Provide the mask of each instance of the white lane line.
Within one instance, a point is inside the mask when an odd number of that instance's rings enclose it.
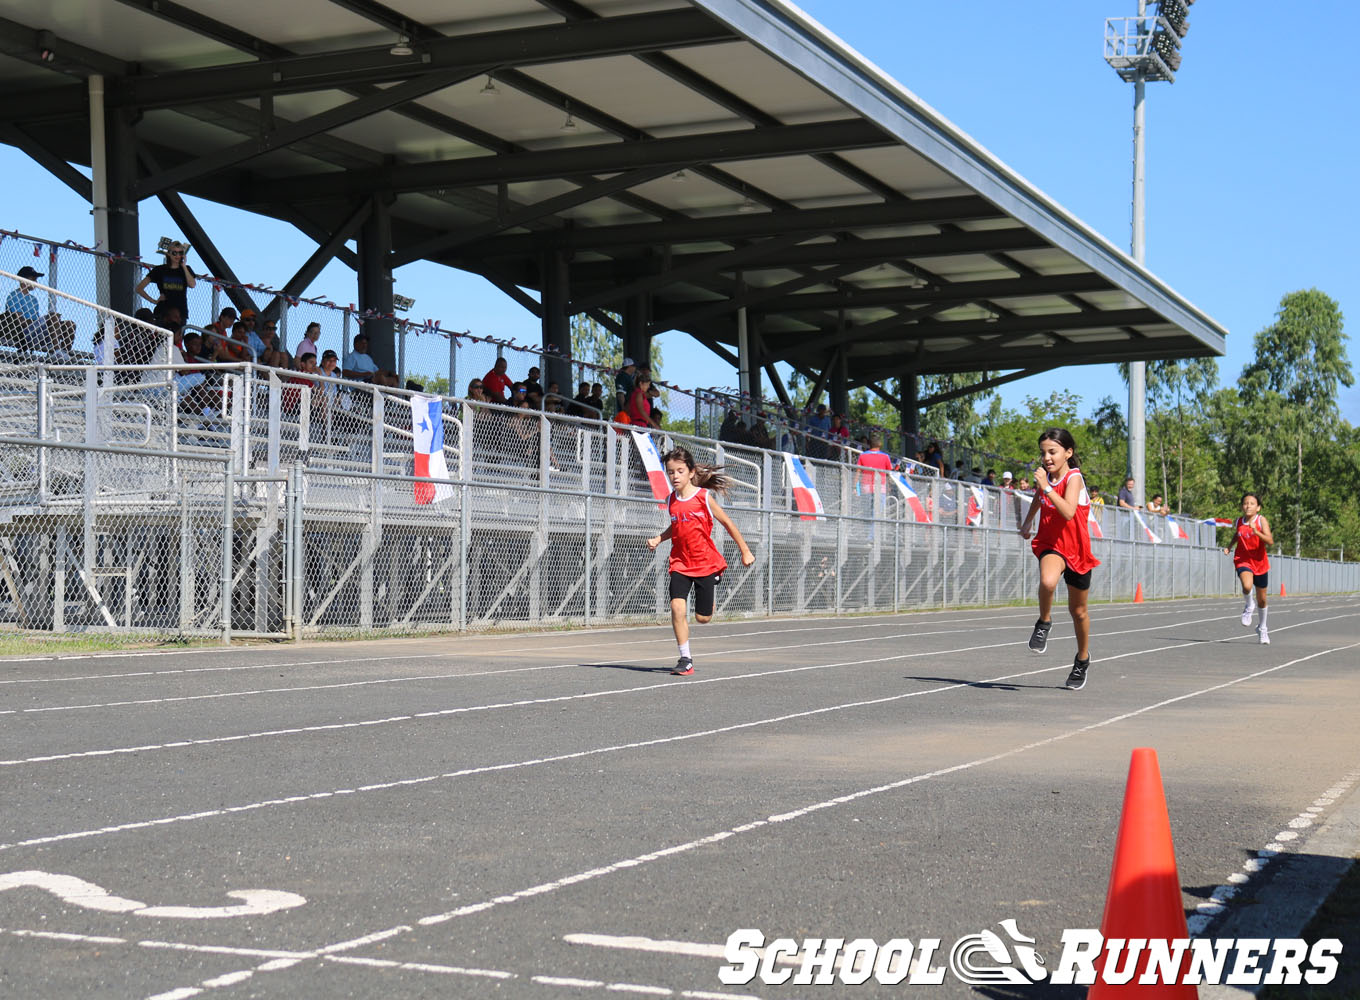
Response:
[[[586,758],[609,753],[646,748],[698,739],[851,709],[881,705],[917,697],[961,689],[980,683],[993,683],[1068,669],[1064,664],[985,679],[947,684],[938,687],[828,706],[785,715],[648,740],[607,746],[520,761],[478,766],[442,773],[319,792],[305,793],[233,806],[41,837],[0,844],[1,851],[81,839],[255,811],[279,806],[324,800],[337,796],[392,789]],[[779,672],[785,673],[941,655],[939,651],[925,651],[857,661],[792,668]],[[1117,659],[1203,644],[1192,642],[1173,646],[1160,646],[1109,657]],[[1277,632],[1358,615],[1349,614],[1276,628]],[[947,652],[961,652],[991,649],[1007,643],[964,648]],[[719,683],[722,678],[709,678],[696,683]],[[1239,637],[1215,641],[1224,643],[1243,638]],[[693,686],[693,681],[677,686]]]
[[[220,907],[154,906],[135,900],[116,896],[101,886],[69,875],[33,870],[0,873],[0,892],[24,888],[35,888],[51,893],[67,904],[103,912],[122,913],[157,918],[198,919],[219,919],[267,914],[304,905],[307,899],[297,894],[273,890],[239,890],[226,892],[227,896],[242,900],[242,904]]]
[[[650,938],[639,936],[619,936],[590,933],[569,933],[562,936],[565,942],[605,948],[651,952],[721,960],[725,960],[725,945]]]
[[[1290,851],[1286,844],[1299,838],[1294,829],[1311,826],[1316,817],[1316,809],[1308,809],[1287,824],[1293,829],[1280,832],[1253,857],[1244,862],[1240,871],[1230,874],[1223,884],[1216,887],[1205,901],[1196,906],[1196,913],[1187,920],[1190,936],[1200,936],[1212,921],[1227,909],[1227,904],[1250,884],[1252,877],[1267,869],[1273,859]],[[1332,803],[1360,779],[1360,769],[1348,773],[1325,793]]]
[[[868,622],[846,622],[840,618],[799,618],[798,621],[826,621],[834,623],[806,628],[779,628],[740,632],[724,630],[741,626],[736,622],[724,622],[706,626],[707,634],[716,638],[737,639],[770,634],[784,635],[799,632],[824,632],[853,629],[897,627],[919,621],[926,624],[954,624],[966,622],[1028,620],[1029,610],[1018,610],[1009,614],[941,619],[937,616],[955,612],[922,612],[894,614],[885,619]],[[363,649],[349,657],[313,660],[291,660],[263,663],[126,672],[88,675],[0,679],[0,687],[25,684],[69,684],[74,682],[231,672],[292,667],[365,664],[370,658],[362,658]],[[145,651],[134,653],[105,653],[59,656],[0,658],[0,665],[27,662],[45,662],[112,657],[195,656],[202,652],[237,653],[257,652],[252,649],[206,648],[202,650]],[[530,647],[502,648],[484,651],[462,650],[381,656],[382,661],[492,656],[542,651],[542,644]],[[1101,622],[1133,617],[1146,617],[1181,613],[1191,606],[1209,602],[1222,604],[1224,599],[1195,598],[1177,601],[1175,605],[1117,615],[1102,615],[1093,607],[1093,621]],[[608,635],[645,629],[662,629],[667,626],[658,624],[595,630],[572,630],[574,635]],[[608,648],[672,641],[668,633],[660,636],[609,643]],[[553,652],[600,649],[600,643],[583,643],[570,646],[554,646]],[[479,676],[511,671],[490,671],[445,676]],[[452,638],[473,640],[479,636],[456,634]],[[561,633],[543,633],[544,638],[559,638]],[[523,669],[546,669],[557,665],[539,665]]]
[[[383,678],[318,685],[292,686],[147,699],[16,709],[0,709],[0,715],[18,715],[142,706],[278,694],[308,693],[325,690],[339,690],[363,687],[485,676],[495,676],[526,672],[569,669],[590,665],[573,661],[561,663],[471,672],[448,673],[391,678]],[[705,654],[705,659],[759,652],[775,652],[793,649],[799,650],[820,647],[886,641],[896,639],[917,639],[943,635],[1009,630],[1005,625],[979,629],[972,628],[903,633],[891,635],[832,640],[822,642],[715,650]],[[1141,628],[1100,633],[1103,638],[1219,621],[1220,615],[1210,617]],[[159,749],[160,745],[84,752],[91,755]],[[671,660],[673,652],[659,656],[638,658],[633,661],[641,663]],[[0,766],[17,763],[39,762],[45,758],[0,761]],[[189,740],[163,745],[168,746],[196,745],[197,741]],[[68,755],[55,755],[45,759],[68,759]],[[293,729],[261,734],[293,733]],[[389,721],[405,721],[406,715]],[[1276,632],[1282,631],[1285,626],[1275,628]],[[1346,604],[1334,607],[1349,607],[1354,605]],[[241,737],[227,737],[222,739],[229,740]],[[688,681],[691,686],[700,681]],[[764,674],[747,675],[755,678]],[[1016,643],[1002,643],[997,645],[1010,645]],[[970,649],[995,647],[968,647]]]
[[[183,740],[172,740],[165,743],[148,743],[137,746],[104,748],[100,750],[69,751],[62,754],[44,754],[0,761],[0,767],[6,767],[89,758],[164,750],[181,750],[186,747],[197,747],[279,736],[298,736],[306,733],[331,732],[431,718],[470,713],[573,701],[596,698],[611,698],[617,695],[635,694],[667,688],[693,687],[697,684],[725,683],[787,673],[794,673],[839,667],[845,667],[846,663],[815,664],[720,676],[716,678],[700,678],[678,687],[672,680],[635,687],[610,688],[606,690],[538,698],[524,698],[511,702],[493,702],[488,705],[476,705],[455,707],[408,714],[348,722],[335,722],[282,729],[267,729],[257,732]],[[1154,626],[1147,629],[1131,629],[1103,635],[1125,635],[1155,631],[1167,626]],[[989,646],[971,646],[965,649],[942,650],[941,654],[945,654],[991,648]],[[838,645],[844,642],[857,642],[861,639],[840,639],[827,645]],[[851,664],[877,663],[877,660],[853,660]],[[1294,626],[1276,626],[1276,633],[1287,630]],[[1201,624],[1212,618],[1179,624]],[[1123,654],[1116,654],[1103,660],[1120,659]],[[907,656],[925,656],[929,653],[914,653]],[[1244,638],[1244,635],[1235,635],[1234,639]],[[662,657],[649,657],[654,660]]]
[[[1134,718],[1167,706],[1226,689],[1319,657],[1360,647],[1359,642],[1320,651],[1191,692],[1169,698],[1052,736],[968,761],[856,791],[740,825],[682,843],[673,845],[452,910],[418,919],[414,924],[432,926],[515,902],[539,897],[565,888],[619,872],[631,870],[654,861],[686,854],[740,835],[795,820],[872,796],[894,791],[928,780],[977,768],[1057,743]],[[598,980],[575,980],[564,978],[533,977],[533,981],[556,985],[602,988],[606,984]],[[201,988],[190,987],[191,993],[163,994],[148,1000],[176,1000],[202,992]],[[369,937],[391,937],[411,929],[409,925],[400,925]],[[241,970],[247,977],[257,970]],[[336,945],[323,950],[330,952],[342,946]]]

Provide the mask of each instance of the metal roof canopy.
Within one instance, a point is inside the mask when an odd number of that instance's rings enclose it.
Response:
[[[731,360],[743,307],[760,365],[783,360],[825,382],[833,368],[843,389],[913,374],[1015,369],[1222,354],[1226,330],[1030,185],[911,94],[782,0],[394,0],[305,0],[233,3],[231,25],[169,0],[96,0],[35,10],[29,0],[0,0],[0,140],[18,146],[89,198],[89,182],[66,163],[90,163],[88,75],[104,75],[108,116],[125,126],[136,157],[110,201],[160,197],[193,238],[179,194],[189,193],[291,222],[322,245],[286,289],[296,295],[334,255],[361,270],[361,300],[381,298],[392,267],[426,258],[483,275],[537,313],[625,315],[614,327],[634,338],[679,329]],[[542,306],[514,286],[540,290]]]

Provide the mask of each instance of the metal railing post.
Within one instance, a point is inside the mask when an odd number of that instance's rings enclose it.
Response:
[[[221,587],[221,624],[222,640],[224,644],[229,644],[231,639],[233,592],[233,550],[235,474],[229,464],[224,471],[224,494],[222,520]]]

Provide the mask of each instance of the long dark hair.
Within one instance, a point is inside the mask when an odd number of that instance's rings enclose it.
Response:
[[[1070,432],[1064,428],[1053,427],[1046,430],[1039,435],[1038,440],[1039,445],[1046,441],[1052,441],[1059,444],[1064,449],[1069,449],[1073,452],[1068,464],[1072,468],[1080,468],[1076,450],[1076,443]]]
[[[721,467],[713,467],[697,464],[691,452],[684,448],[675,447],[662,457],[663,466],[673,461],[681,462],[691,470],[695,485],[725,495],[734,483],[731,477],[721,472]]]

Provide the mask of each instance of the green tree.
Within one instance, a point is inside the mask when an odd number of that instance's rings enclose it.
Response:
[[[1255,334],[1255,358],[1244,370],[1239,382],[1243,403],[1256,410],[1257,419],[1266,419],[1275,453],[1292,452],[1294,475],[1293,491],[1287,506],[1293,522],[1296,555],[1301,552],[1304,521],[1313,499],[1305,494],[1305,442],[1333,437],[1340,422],[1336,394],[1341,386],[1351,386],[1354,381],[1346,351],[1342,314],[1336,301],[1315,288],[1286,294],[1282,299],[1274,323]],[[1264,402],[1273,413],[1259,411]]]

